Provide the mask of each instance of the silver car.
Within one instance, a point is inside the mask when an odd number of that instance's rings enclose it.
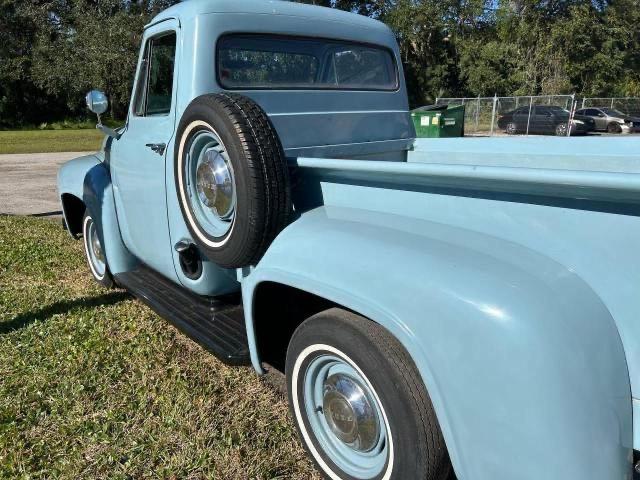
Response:
[[[593,118],[595,122],[595,129],[599,131],[605,131],[611,133],[619,133],[640,132],[640,117],[631,116],[614,109],[605,107],[577,109],[576,114],[587,116]]]

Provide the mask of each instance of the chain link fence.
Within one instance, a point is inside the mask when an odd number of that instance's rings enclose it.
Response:
[[[476,97],[456,98],[436,98],[436,105],[465,106],[465,135],[477,136],[520,135],[537,134],[563,136],[585,133],[594,125],[591,119],[579,116],[574,118],[576,109],[592,107],[609,107],[631,115],[640,116],[640,97],[616,98],[587,98],[576,100],[575,95],[550,95],[548,96]]]
[[[522,134],[537,133],[557,135],[555,124],[563,122],[550,121],[548,113],[555,110],[557,119],[566,118],[564,124],[568,125],[575,99],[575,95],[556,95],[550,96],[474,97],[462,98],[436,98],[436,105],[465,106],[465,135],[487,136],[509,134]],[[537,105],[546,108],[536,109]]]
[[[640,97],[623,97],[603,98],[594,97],[590,98],[584,98],[579,102],[580,108],[608,108],[619,111],[628,115],[636,116],[640,116]]]

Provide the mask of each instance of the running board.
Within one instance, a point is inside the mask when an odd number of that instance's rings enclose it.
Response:
[[[133,271],[116,275],[115,280],[159,315],[170,322],[188,336],[204,347],[228,365],[250,365],[250,360],[243,309],[238,295],[224,298],[205,297],[195,294],[165,278],[147,267],[142,267]]]

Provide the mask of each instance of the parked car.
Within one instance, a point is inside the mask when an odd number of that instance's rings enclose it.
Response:
[[[632,478],[634,452],[640,449],[640,282],[639,149],[635,138],[415,139],[398,45],[392,31],[377,21],[346,12],[291,2],[255,0],[184,1],[164,11],[145,27],[127,123],[115,131],[99,126],[107,136],[100,152],[75,159],[60,167],[58,185],[66,226],[73,237],[82,238],[91,275],[103,286],[121,285],[224,361],[284,375],[293,422],[309,455],[326,478],[357,480],[444,479],[452,469],[459,480],[592,480]],[[95,91],[86,96],[90,109],[100,115],[108,109],[105,95]],[[547,107],[550,129],[567,122],[566,114]]]
[[[567,136],[567,128],[570,122],[570,112],[559,106],[544,106],[536,105],[529,107],[528,105],[516,109],[505,114],[498,119],[498,127],[505,130],[507,134],[527,133],[563,136]],[[578,135],[585,134],[594,130],[595,126],[593,119],[580,115],[575,115],[571,124],[571,135]]]
[[[605,131],[609,133],[619,133],[640,132],[640,117],[629,115],[614,109],[605,107],[600,107],[596,108],[592,107],[583,109],[577,110],[576,114],[592,118],[595,122],[595,128],[599,131]]]

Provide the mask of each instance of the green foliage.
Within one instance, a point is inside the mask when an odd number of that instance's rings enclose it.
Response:
[[[636,90],[640,71],[637,50],[640,32],[639,10],[637,0],[624,0],[617,2],[582,0],[545,1],[535,0],[500,0],[494,13],[494,20],[481,32],[474,32],[472,40],[460,42],[462,76],[466,94],[498,95],[557,94],[576,93],[581,96],[625,96]]]
[[[398,37],[412,106],[429,103],[439,96],[457,96],[576,93],[587,96],[640,96],[640,6],[637,0],[297,0],[306,3],[350,11],[385,21]],[[83,96],[91,88],[101,88],[109,94],[112,103],[111,116],[123,119],[128,105],[143,26],[159,11],[178,0],[0,0],[0,128],[42,123],[85,114]]]
[[[111,117],[125,118],[143,27],[158,12],[176,2],[176,0],[46,0],[0,0],[0,63],[4,66],[0,71],[0,127],[39,123],[77,115],[85,116],[84,96],[89,89],[98,88],[108,92],[111,103]]]
[[[437,96],[515,95],[576,93],[585,96],[635,96],[640,92],[640,6],[636,0],[409,0],[333,1],[307,1],[366,14],[385,21],[395,32],[399,42],[412,105],[429,103]]]

